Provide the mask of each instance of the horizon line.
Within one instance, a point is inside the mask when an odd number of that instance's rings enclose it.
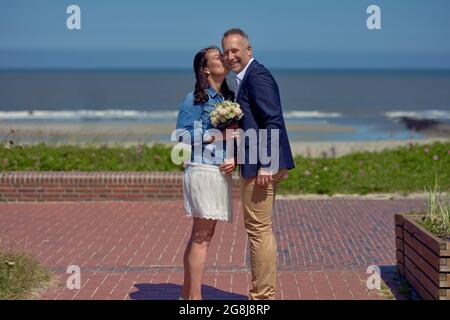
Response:
[[[162,67],[119,67],[113,66],[109,67],[101,66],[99,67],[5,67],[0,67],[0,72],[9,71],[192,71],[192,67],[170,67],[166,66]],[[269,70],[284,71],[450,71],[450,67],[372,67],[268,67]]]

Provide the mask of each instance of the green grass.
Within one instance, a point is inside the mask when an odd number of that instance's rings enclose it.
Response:
[[[5,151],[7,162],[4,166],[4,171],[181,171],[183,168],[172,163],[171,158],[171,149],[167,146],[158,144],[150,147],[144,145],[132,147],[112,146],[85,146],[85,147],[73,145],[54,146],[43,144],[21,147],[15,147]]]
[[[450,191],[442,191],[436,179],[435,183],[434,188],[427,191],[427,188],[425,188],[428,193],[428,197],[425,205],[426,209],[424,215],[419,216],[417,221],[428,230],[435,235],[445,240],[450,241]]]
[[[382,282],[381,285],[380,294],[386,298],[386,299],[390,300],[394,300],[395,298],[395,297],[392,291],[387,285],[385,282]]]
[[[332,195],[337,193],[348,194],[386,193],[397,192],[403,193],[416,192],[422,192],[425,186],[432,186],[436,174],[441,186],[446,189],[450,188],[450,142],[436,142],[427,146],[411,145],[375,153],[371,152],[362,152],[354,153],[338,158],[310,158],[299,156],[295,157],[296,168],[290,171],[289,178],[281,183],[279,189],[279,194],[303,194],[307,193]],[[125,147],[121,146],[100,147],[96,146],[89,146],[85,147],[69,145],[61,146],[39,145],[20,147],[14,146],[8,150],[0,148],[0,160],[4,159],[1,164],[4,171],[183,171],[182,166],[173,164],[171,160],[171,148],[165,145]]]
[[[50,282],[51,276],[50,272],[40,265],[38,261],[33,257],[25,253],[17,251],[4,252],[0,251],[0,300],[27,299],[31,298],[34,289],[38,289]]]
[[[401,192],[406,193],[410,192],[423,191],[424,186],[432,186],[436,174],[443,187],[450,187],[450,143],[437,142],[427,146],[407,146],[375,153],[371,152],[359,152],[336,158],[315,159],[302,157],[295,157],[296,166],[295,170],[291,170],[289,178],[281,184],[280,193],[294,193],[333,194],[337,193],[348,194],[357,194]],[[436,160],[432,159],[437,156]]]

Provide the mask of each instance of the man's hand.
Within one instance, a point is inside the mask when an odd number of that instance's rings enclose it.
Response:
[[[275,184],[279,183],[282,180],[286,179],[288,176],[288,170],[286,169],[282,169],[275,173],[274,173],[267,169],[261,168],[260,168],[258,172],[258,175],[256,179],[256,184],[261,187],[266,187],[272,182]]]
[[[278,183],[285,179],[287,179],[289,174],[288,173],[288,169],[280,169],[274,176],[274,183]]]
[[[258,186],[266,188],[269,184],[269,183],[273,182],[273,175],[272,171],[268,170],[269,169],[260,168],[258,172],[258,174],[256,178],[256,183]]]
[[[223,174],[228,175],[232,173],[236,167],[236,162],[234,158],[232,159],[225,159],[223,165],[222,163],[219,167],[219,169]]]

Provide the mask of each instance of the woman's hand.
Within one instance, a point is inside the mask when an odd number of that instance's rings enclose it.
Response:
[[[240,128],[239,127],[235,122],[228,127],[226,129],[222,130],[223,135],[225,138],[225,140],[229,140],[238,138],[239,134],[239,131],[235,131]]]
[[[236,167],[236,162],[234,158],[230,159],[225,159],[223,165],[222,163],[219,167],[219,169],[223,174],[228,175],[232,173]]]

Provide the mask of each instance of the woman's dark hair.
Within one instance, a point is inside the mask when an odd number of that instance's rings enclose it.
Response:
[[[202,104],[206,103],[209,99],[207,90],[209,86],[209,83],[205,74],[203,71],[207,64],[206,53],[211,50],[216,50],[220,52],[219,48],[215,46],[212,46],[202,49],[195,55],[193,64],[196,80],[194,94],[194,104]],[[234,94],[229,88],[227,84],[226,80],[224,80],[221,89],[221,93],[225,100],[234,100]]]

